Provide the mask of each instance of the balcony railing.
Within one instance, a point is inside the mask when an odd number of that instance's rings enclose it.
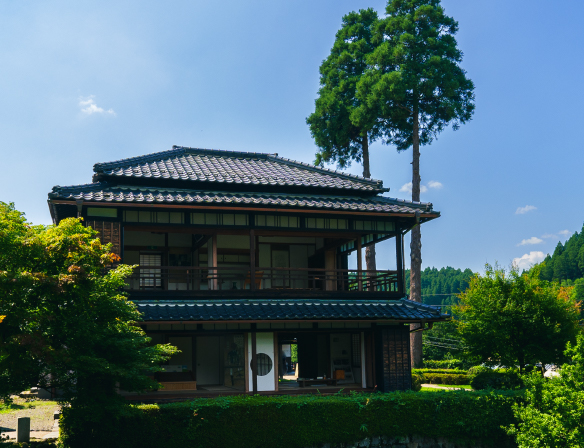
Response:
[[[190,267],[149,266],[145,267],[137,267],[132,276],[127,279],[127,290],[156,291],[216,291],[239,290],[273,290],[338,291],[375,291],[398,292],[398,280],[396,271],[372,271],[362,270],[360,276],[358,271],[354,270],[303,268],[256,268],[253,276],[249,269],[234,267]]]

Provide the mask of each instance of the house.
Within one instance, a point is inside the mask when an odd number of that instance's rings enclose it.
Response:
[[[411,388],[409,323],[419,323],[422,330],[448,318],[436,308],[409,301],[405,293],[403,236],[413,227],[439,217],[432,204],[385,198],[382,182],[308,165],[271,154],[199,149],[175,146],[167,151],[95,165],[91,184],[53,188],[48,200],[53,222],[80,215],[127,264],[139,265],[125,287],[143,316],[142,326],[155,343],[170,342],[181,350],[165,367],[165,390],[185,389],[224,392],[281,392],[328,388],[402,390]],[[363,250],[368,244],[386,242],[378,247],[395,260],[393,270],[366,271],[361,263]],[[279,384],[278,378],[288,363],[291,344],[297,344],[299,380]]]

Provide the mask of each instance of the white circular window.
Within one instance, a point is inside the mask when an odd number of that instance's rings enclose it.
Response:
[[[263,353],[257,353],[257,376],[264,376],[271,372],[273,365],[272,359],[267,354]]]

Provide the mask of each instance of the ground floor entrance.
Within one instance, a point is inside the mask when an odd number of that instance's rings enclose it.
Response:
[[[163,386],[159,394],[177,393],[204,394],[253,393],[301,393],[316,388],[320,390],[403,390],[411,388],[411,375],[409,357],[409,327],[403,323],[338,322],[298,322],[206,324],[148,324],[143,327],[154,343],[169,343],[181,350],[163,366],[164,372],[157,373],[156,378]]]

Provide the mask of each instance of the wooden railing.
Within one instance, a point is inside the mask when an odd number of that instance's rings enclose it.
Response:
[[[259,267],[255,269],[255,275],[251,275],[250,269],[236,267],[183,267],[161,266],[136,267],[132,276],[127,279],[127,290],[170,291],[256,290],[295,290],[318,291],[377,291],[398,292],[397,271],[361,271],[361,275],[355,270],[304,268],[265,268]]]

